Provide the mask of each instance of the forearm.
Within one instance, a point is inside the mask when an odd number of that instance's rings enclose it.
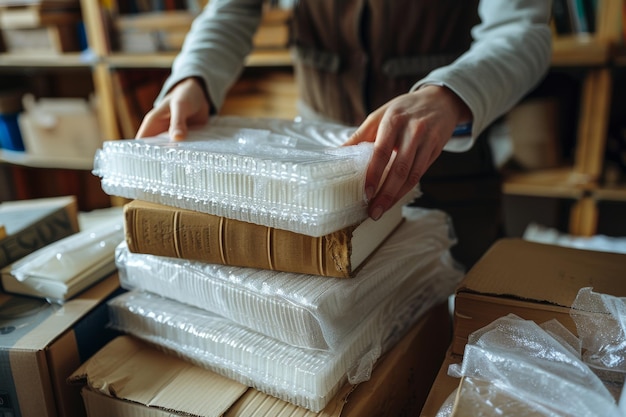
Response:
[[[444,85],[454,92],[467,104],[472,114],[472,138],[476,138],[493,121],[509,110],[529,91],[538,83],[545,74],[549,66],[551,55],[551,35],[549,27],[550,3],[543,0],[482,0],[479,11],[482,23],[473,30],[474,42],[470,50],[450,65],[433,71],[412,88],[416,89],[425,84],[435,84]],[[459,141],[452,139],[446,146],[447,150],[459,151],[467,149],[472,144],[471,140]]]
[[[252,49],[252,39],[260,21],[262,4],[262,0],[217,0],[210,2],[200,15],[196,18],[186,38],[181,51],[174,61],[171,74],[166,81],[156,102],[160,102],[171,89],[182,80],[191,77],[196,77],[202,80],[211,103],[211,108],[217,111],[221,106],[225,96],[242,71],[246,57]]]

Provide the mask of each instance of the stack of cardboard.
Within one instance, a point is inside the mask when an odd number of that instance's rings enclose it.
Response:
[[[526,241],[521,239],[507,238],[496,242],[492,247],[468,273],[456,289],[453,332],[453,340],[421,415],[425,417],[434,417],[448,398],[459,386],[461,380],[448,375],[448,366],[462,362],[466,344],[470,334],[509,314],[541,324],[554,319],[577,336],[577,329],[570,313],[572,304],[581,288],[592,287],[595,292],[621,297],[626,296],[626,283],[623,279],[626,255],[622,254],[577,249]],[[459,396],[456,401],[465,401]]]
[[[377,231],[357,237],[355,231],[365,224],[366,212],[363,184],[368,159],[358,155],[371,152],[369,145],[346,148],[328,147],[322,140],[343,142],[353,130],[330,124],[215,117],[199,137],[193,133],[187,141],[173,143],[166,137],[123,143],[107,142],[96,160],[96,173],[101,176],[104,190],[134,200],[126,209],[126,246],[120,245],[118,261],[122,282],[129,292],[109,302],[112,326],[132,336],[247,387],[253,387],[283,404],[316,412],[331,412],[350,390],[345,386],[369,379],[374,363],[409,333],[404,343],[413,344],[428,321],[428,309],[445,301],[462,274],[450,257],[449,248],[453,243],[445,214],[438,212],[409,213],[401,204],[392,222],[381,222]],[[110,396],[120,393],[113,382],[128,375],[107,375],[99,366],[111,355],[105,352],[76,372],[75,379],[86,381],[86,389]],[[370,242],[357,265],[349,258],[357,252],[356,241]],[[241,397],[241,389],[233,386],[234,397],[227,401],[226,410]],[[115,349],[146,350],[122,341]],[[101,390],[90,381],[110,380]],[[137,381],[151,378],[137,375]],[[165,149],[166,160],[159,155]]]
[[[79,0],[11,0],[1,3],[0,8],[0,27],[6,52],[24,54],[56,54],[81,50],[79,26],[81,20]]]

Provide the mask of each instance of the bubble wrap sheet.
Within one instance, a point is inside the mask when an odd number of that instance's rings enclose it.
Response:
[[[339,146],[348,139],[354,129],[339,125],[319,122],[298,122],[276,119],[252,119],[230,116],[214,116],[206,127],[191,132],[185,141],[173,142],[166,136],[134,140],[106,141],[96,154],[93,173],[101,178],[102,188],[106,193],[133,199],[139,199],[212,214],[314,236],[322,236],[366,218],[366,200],[364,192],[365,173],[374,146],[370,143],[346,147]]]
[[[591,288],[581,288],[570,312],[579,334],[578,338],[555,319],[539,324],[511,314],[500,318],[471,334],[465,348],[462,363],[451,365],[449,375],[465,378],[457,393],[453,393],[437,413],[437,417],[450,417],[455,408],[465,408],[461,415],[487,415],[484,411],[489,410],[489,415],[520,415],[554,417],[624,417],[626,410],[623,387],[626,368],[623,361],[626,342],[624,327],[626,312],[626,299],[592,292]]]
[[[448,277],[435,274],[424,282],[417,282],[395,298],[380,303],[368,314],[357,318],[357,327],[347,335],[335,351],[302,348],[289,345],[235,323],[219,315],[147,292],[130,291],[108,302],[111,327],[152,343],[166,351],[220,374],[255,388],[265,393],[316,412],[321,411],[346,381],[357,383],[368,380],[374,364],[381,354],[396,343],[427,309],[447,298],[449,292],[438,293],[433,289],[441,287],[439,280],[447,281]]]
[[[157,294],[222,315],[233,321],[294,346],[323,349],[337,349],[349,331],[353,329],[359,319],[386,299],[411,290],[414,286],[438,276],[437,286],[433,288],[433,297],[447,296],[463,275],[449,255],[449,248],[454,242],[446,213],[436,210],[429,210],[413,207],[404,207],[405,221],[374,254],[352,280],[345,280],[299,274],[216,265],[193,261],[131,253],[124,244],[118,246],[116,258],[121,284],[125,289],[139,289]]]

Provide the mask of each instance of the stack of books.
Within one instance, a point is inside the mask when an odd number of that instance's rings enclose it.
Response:
[[[117,247],[116,258],[121,284],[129,291],[108,303],[111,326],[200,366],[294,404],[318,413],[344,385],[367,380],[379,355],[390,349],[429,308],[447,299],[462,276],[448,252],[454,242],[445,213],[406,206],[419,192],[411,193],[377,222],[368,219],[364,188],[365,172],[373,149],[371,144],[341,147],[354,129],[326,123],[215,116],[206,128],[192,133],[185,142],[170,142],[166,136],[138,140],[106,142],[96,157],[94,173],[101,177],[105,192],[133,200],[125,206],[125,242]]]

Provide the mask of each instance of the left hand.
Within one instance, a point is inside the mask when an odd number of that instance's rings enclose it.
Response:
[[[468,107],[457,95],[447,88],[433,85],[425,85],[417,90],[394,98],[370,114],[343,146],[352,145],[367,141],[374,142],[373,155],[367,170],[365,182],[365,192],[369,202],[368,215],[375,220],[418,184],[422,176],[441,153],[444,146],[452,136],[454,130],[457,125],[471,120],[471,113]]]

